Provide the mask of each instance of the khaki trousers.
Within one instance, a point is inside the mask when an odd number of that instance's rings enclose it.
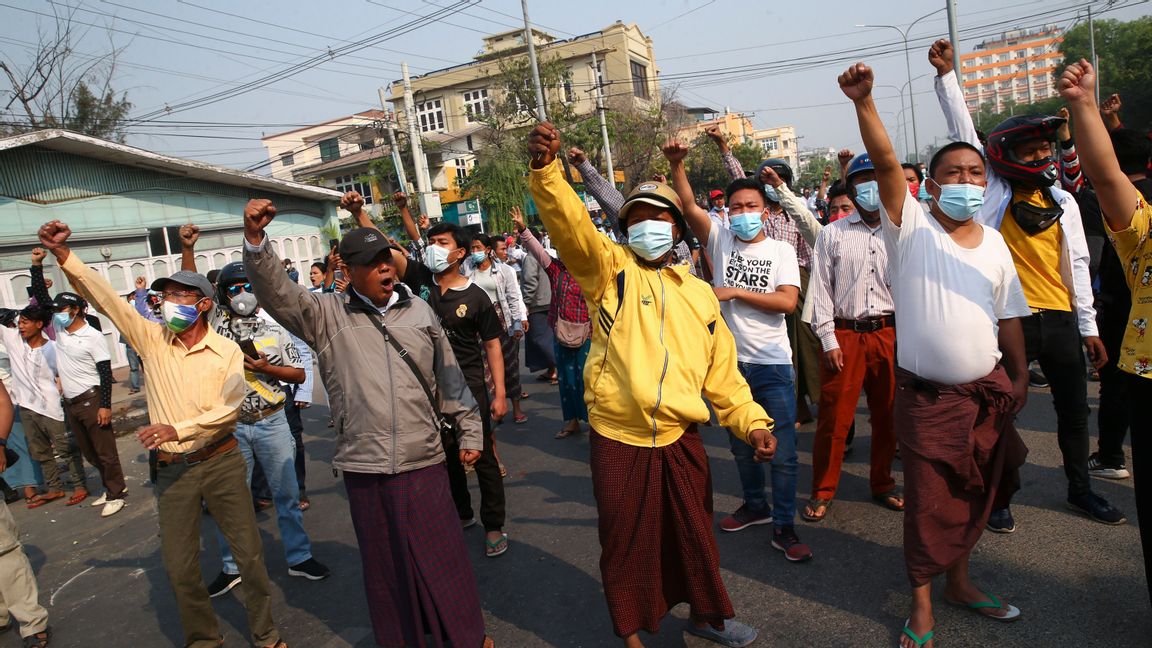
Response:
[[[49,491],[61,491],[67,486],[76,489],[87,490],[86,479],[80,453],[77,446],[69,436],[64,421],[59,421],[25,408],[21,408],[21,418],[31,457],[40,463],[45,483]],[[60,467],[56,457],[56,451],[67,458],[68,469],[71,474],[71,482],[66,485],[62,479]]]
[[[257,646],[272,646],[280,640],[272,619],[270,605],[270,583],[263,560],[262,545],[257,526],[252,498],[246,481],[247,467],[239,450],[234,448],[198,465],[174,464],[157,468],[156,488],[158,503],[162,557],[170,581],[174,589],[185,638],[184,648],[217,648],[221,638],[217,619],[201,574],[199,559],[202,499],[227,540],[238,565],[242,580],[237,589],[239,597],[246,610],[253,643]]]
[[[38,603],[38,588],[32,568],[18,540],[18,529],[7,505],[0,503],[0,625],[8,625],[13,617],[19,622],[21,636],[26,637],[43,632],[47,629],[48,614],[46,609]]]

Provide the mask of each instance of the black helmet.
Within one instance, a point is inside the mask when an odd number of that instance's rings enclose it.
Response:
[[[221,268],[216,281],[216,295],[217,303],[223,306],[230,308],[231,298],[228,289],[231,285],[242,282],[247,282],[248,278],[245,267],[243,262],[237,261],[228,264]]]
[[[781,158],[769,158],[762,162],[757,171],[756,179],[759,179],[760,173],[765,167],[771,167],[789,188],[792,187],[794,176],[791,168],[787,161]]]
[[[1056,139],[1057,129],[1067,121],[1063,118],[1041,115],[1022,115],[1009,118],[994,128],[987,136],[986,155],[989,164],[996,173],[1007,180],[1019,182],[1032,186],[1045,187],[1053,185],[1058,178],[1059,170],[1054,157],[1050,156],[1035,161],[1027,162],[1019,160],[1014,153],[1014,148],[1024,142],[1037,139],[1051,141]]]

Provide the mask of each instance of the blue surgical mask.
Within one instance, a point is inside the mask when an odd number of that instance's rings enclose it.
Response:
[[[966,221],[974,217],[983,208],[985,188],[977,185],[967,184],[938,184],[942,190],[937,203],[946,216],[953,220],[960,221]]]
[[[855,201],[860,208],[870,212],[874,212],[878,210],[880,206],[879,190],[877,181],[873,180],[862,183],[855,186]]]
[[[629,225],[627,230],[628,238],[628,244],[635,254],[648,261],[653,261],[662,257],[672,248],[674,240],[671,223],[657,220],[645,220]]]
[[[424,263],[427,268],[434,273],[441,273],[451,265],[448,259],[448,251],[440,246],[430,244],[425,248]]]
[[[740,240],[749,241],[755,238],[761,231],[763,225],[762,218],[762,212],[756,211],[730,215],[730,229]]]
[[[764,188],[768,200],[776,203],[780,202],[778,193],[775,187],[765,183]]]
[[[75,317],[66,311],[53,313],[53,324],[57,330],[64,330],[73,323]]]
[[[487,258],[487,253],[480,251],[470,253],[470,257],[475,264],[478,265],[484,263]]]

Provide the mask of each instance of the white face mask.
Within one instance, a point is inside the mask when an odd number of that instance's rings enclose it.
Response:
[[[645,220],[628,226],[628,246],[639,256],[649,261],[653,261],[662,257],[673,247],[674,239],[671,223],[657,220]]]
[[[451,264],[448,259],[448,251],[441,247],[430,243],[425,249],[424,263],[427,268],[434,273],[440,273],[447,269]]]

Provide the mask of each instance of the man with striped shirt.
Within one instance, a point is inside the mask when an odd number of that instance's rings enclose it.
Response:
[[[810,293],[812,304],[811,326],[822,344],[821,389],[818,423],[813,450],[813,493],[803,516],[810,521],[822,521],[836,493],[847,436],[854,419],[860,389],[866,392],[872,423],[870,487],[873,499],[890,510],[903,510],[903,498],[892,477],[895,437],[892,423],[895,382],[895,344],[894,307],[888,275],[888,255],[881,236],[879,205],[872,201],[877,197],[875,173],[868,155],[858,155],[848,165],[847,189],[830,192],[829,203],[837,200],[845,190],[855,206],[855,212],[822,228],[814,247]]]

